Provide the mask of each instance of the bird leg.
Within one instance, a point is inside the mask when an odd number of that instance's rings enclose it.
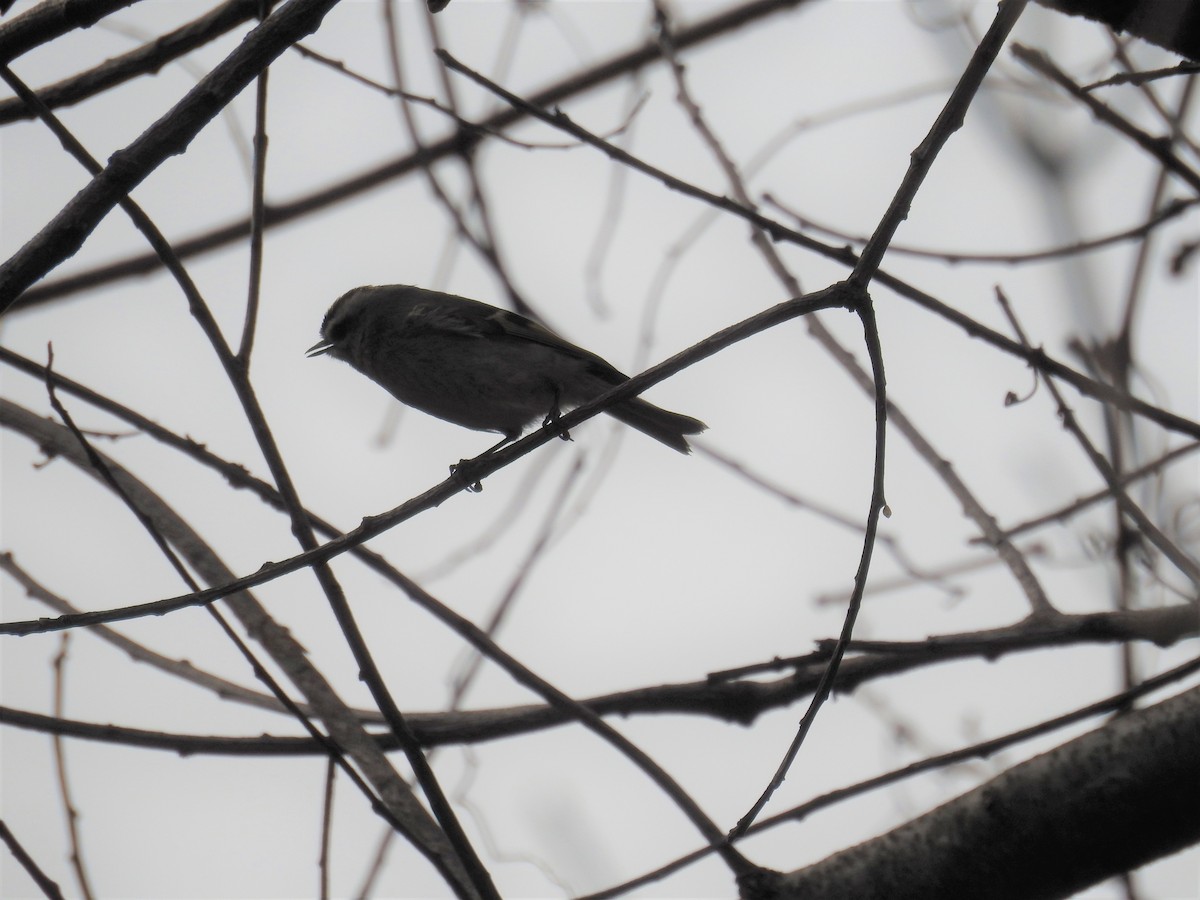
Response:
[[[542,426],[547,427],[552,425],[556,425],[561,417],[560,407],[559,392],[557,388],[553,388],[553,393],[554,397],[552,406],[543,421]],[[566,441],[573,440],[566,429],[558,429],[560,439]]]
[[[451,465],[449,469],[452,476],[458,481],[470,492],[481,492],[483,488],[481,482],[478,478],[471,478],[469,468],[474,460],[461,459],[459,463]],[[501,440],[484,451],[477,459],[481,459],[494,453],[506,445],[516,440],[520,435],[520,431],[506,433]]]
[[[483,487],[480,479],[471,477],[470,470],[472,460],[461,459],[458,464],[453,464],[449,466],[451,476],[465,488],[468,492],[477,493],[482,491]]]

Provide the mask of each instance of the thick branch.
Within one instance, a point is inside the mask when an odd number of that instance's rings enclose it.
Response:
[[[834,692],[847,695],[861,685],[938,664],[967,659],[995,660],[1015,652],[1076,645],[1144,641],[1165,647],[1200,632],[1200,620],[1193,606],[1181,604],[1160,609],[1117,611],[1056,617],[1053,626],[1029,620],[1011,627],[958,635],[942,635],[915,642],[853,641],[835,680]],[[803,659],[783,660],[710,675],[706,680],[642,687],[578,701],[597,715],[622,716],[671,714],[710,718],[748,726],[764,713],[786,707],[812,693],[824,673],[830,641],[824,641],[821,651]],[[309,738],[263,735],[241,738],[161,733],[86,722],[72,722],[0,706],[0,723],[90,740],[190,754],[248,755],[313,755],[326,751]],[[423,747],[479,743],[543,730],[577,721],[578,716],[562,705],[547,704],[436,713],[410,713],[405,717]],[[392,751],[399,746],[393,734],[375,735],[381,749]],[[359,716],[364,723],[381,724],[383,719],[377,713]],[[785,677],[762,681],[764,672],[786,672]]]
[[[0,24],[0,63],[7,63],[33,49],[51,42],[72,30],[89,28],[101,19],[114,12],[133,5],[137,0],[46,0],[33,8]]]
[[[1200,687],[1154,706],[1116,719],[1110,724],[1007,771],[990,782],[882,836],[778,879],[775,898],[853,898],[857,900],[939,900],[1067,897],[1087,887],[1200,841],[1200,783],[1195,762],[1200,756]]]

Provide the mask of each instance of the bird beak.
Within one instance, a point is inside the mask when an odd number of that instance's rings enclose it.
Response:
[[[335,342],[323,339],[308,349],[305,353],[306,357],[310,358],[324,354],[333,348]]]

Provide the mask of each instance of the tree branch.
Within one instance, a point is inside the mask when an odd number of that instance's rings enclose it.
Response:
[[[990,900],[1061,898],[1200,841],[1200,785],[1195,762],[1200,756],[1200,687],[1170,699],[1113,720],[1108,725],[1016,766],[991,781],[886,834],[777,879],[773,896],[780,898],[854,897],[858,900]]]

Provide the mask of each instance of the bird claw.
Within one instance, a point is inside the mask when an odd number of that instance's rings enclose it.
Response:
[[[552,412],[544,418],[542,425],[544,427],[556,426],[560,417],[557,412]],[[558,436],[561,440],[568,441],[574,440],[566,429],[558,429]]]
[[[482,492],[483,487],[480,479],[471,477],[469,470],[472,460],[462,459],[458,464],[454,464],[448,467],[452,477],[464,487],[468,492],[475,493]]]

